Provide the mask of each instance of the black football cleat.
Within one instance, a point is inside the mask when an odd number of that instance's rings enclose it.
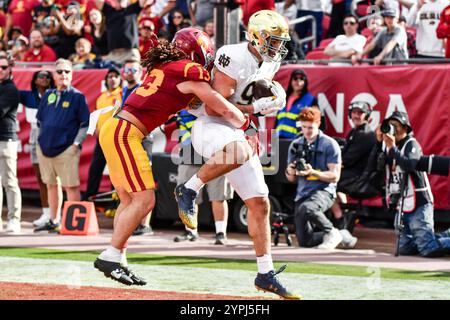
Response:
[[[100,271],[103,272],[105,276],[126,285],[131,285],[136,284],[129,275],[126,269],[122,267],[120,263],[103,260],[97,258],[94,263],[94,267]]]

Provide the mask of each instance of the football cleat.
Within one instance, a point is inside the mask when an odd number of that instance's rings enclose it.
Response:
[[[105,276],[126,285],[131,285],[135,284],[135,283],[125,268],[121,266],[121,264],[116,262],[112,262],[104,260],[97,258],[94,263],[94,267],[100,271],[104,273]]]
[[[178,210],[179,216],[184,225],[190,229],[197,229],[198,224],[197,219],[197,208],[195,202],[196,196],[197,198],[197,194],[193,189],[186,188],[183,183],[175,188],[174,195],[175,193],[175,198],[178,203]]]
[[[190,232],[192,231],[185,230],[183,234],[179,235],[174,238],[174,242],[180,242],[189,240],[190,241],[196,241],[198,238],[198,234],[196,233]]]
[[[48,220],[45,224],[34,229],[34,232],[47,231],[50,233],[59,233],[60,229],[60,225],[59,223],[55,223],[50,220]]]
[[[135,285],[143,286],[147,284],[146,280],[139,276],[133,271],[128,267],[126,267],[122,266],[123,270],[125,271],[129,278],[131,278]]]
[[[287,265],[283,265],[278,271],[271,270],[271,271],[265,274],[258,273],[255,282],[255,286],[257,290],[265,292],[270,292],[275,294],[279,296],[284,299],[293,300],[298,300],[302,298],[302,296],[289,291],[285,286],[283,286],[276,276],[278,274],[285,270],[286,266]]]
[[[218,245],[225,245],[227,243],[227,239],[226,235],[222,232],[220,232],[215,235],[215,243],[213,244]]]

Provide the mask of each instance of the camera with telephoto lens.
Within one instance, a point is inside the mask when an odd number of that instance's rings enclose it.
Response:
[[[295,164],[295,169],[298,171],[302,171],[306,170],[306,165],[310,162],[311,156],[311,152],[310,147],[306,141],[302,144],[298,143],[297,142],[293,144],[294,152],[295,155],[293,161]]]
[[[388,119],[387,119],[382,122],[380,129],[383,134],[389,134],[394,135],[396,134],[396,130],[395,125],[394,127],[391,123],[390,124]]]

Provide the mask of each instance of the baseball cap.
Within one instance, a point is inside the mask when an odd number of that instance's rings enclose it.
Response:
[[[394,111],[391,116],[386,119],[389,120],[395,120],[402,124],[402,125],[407,127],[407,131],[408,133],[412,132],[412,128],[410,123],[408,115],[406,112],[398,111]]]
[[[140,28],[148,28],[152,30],[152,32],[155,28],[153,22],[147,19],[143,20],[142,20],[140,24]]]
[[[395,9],[389,8],[384,10],[383,10],[381,14],[384,17],[396,17],[397,15],[397,11]]]

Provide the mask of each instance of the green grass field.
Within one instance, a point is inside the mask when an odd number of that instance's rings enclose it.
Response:
[[[144,254],[127,253],[129,264],[135,264],[161,266],[171,266],[214,269],[243,270],[248,271],[256,271],[256,262],[249,260],[242,260],[228,259],[181,257]],[[276,267],[285,263],[289,265],[285,272],[290,273],[317,275],[350,276],[355,277],[369,277],[373,272],[371,268],[357,266],[353,266],[290,262],[276,261]],[[89,251],[70,251],[49,249],[33,248],[14,248],[0,247],[0,256],[11,257],[64,260],[85,261],[89,262],[94,261],[99,252]],[[381,268],[378,271],[381,279],[420,280],[450,281],[450,272],[425,272],[395,269]]]

